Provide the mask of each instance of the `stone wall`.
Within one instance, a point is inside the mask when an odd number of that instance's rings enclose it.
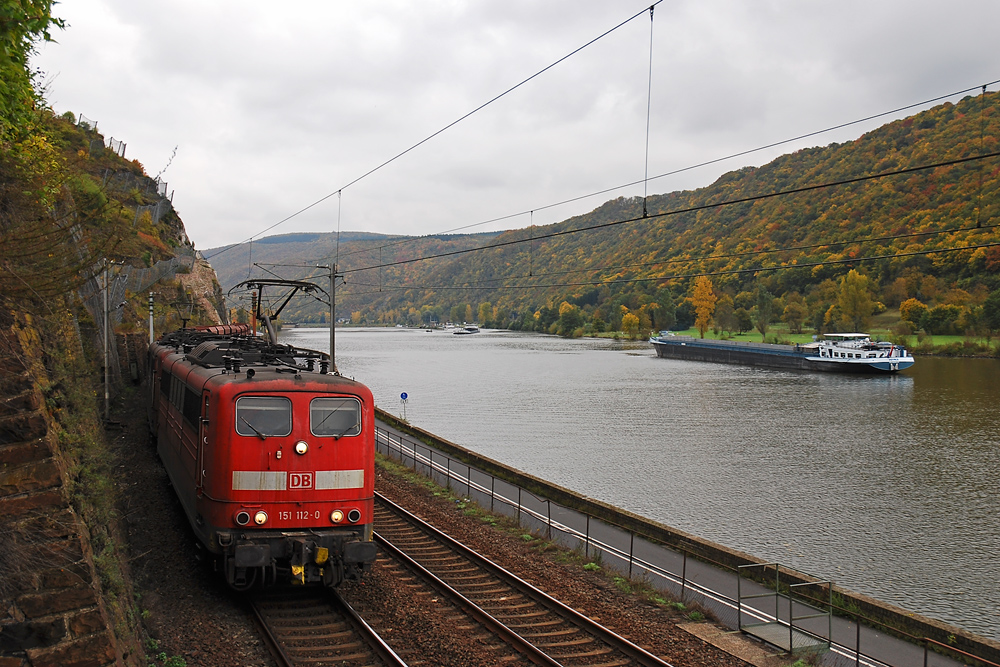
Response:
[[[100,667],[113,664],[124,665],[102,596],[86,529],[70,502],[68,464],[61,449],[57,429],[46,398],[51,388],[40,337],[29,316],[4,316],[0,323],[0,667]]]

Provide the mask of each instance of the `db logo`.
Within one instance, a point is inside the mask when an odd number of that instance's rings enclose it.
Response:
[[[289,472],[289,489],[309,489],[313,488],[313,472]]]

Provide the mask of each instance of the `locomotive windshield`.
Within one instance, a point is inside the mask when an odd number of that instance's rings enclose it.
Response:
[[[287,398],[281,397],[264,397],[240,397],[236,403],[236,430],[239,435],[259,437],[263,439],[269,436],[286,436],[291,433],[292,413],[291,401]]]
[[[316,398],[311,401],[310,408],[310,424],[312,434],[318,436],[332,436],[336,438],[347,436],[355,436],[361,433],[361,402],[355,398]]]

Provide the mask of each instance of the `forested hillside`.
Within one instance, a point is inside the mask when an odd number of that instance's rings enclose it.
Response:
[[[1000,235],[997,231],[1000,160],[995,157],[953,162],[997,152],[1000,127],[997,93],[945,104],[884,126],[850,142],[797,151],[759,167],[730,172],[706,188],[649,197],[644,219],[641,199],[617,198],[584,215],[554,225],[512,231],[477,241],[484,250],[412,262],[456,249],[443,241],[393,239],[341,240],[340,256],[347,283],[338,293],[338,317],[357,323],[412,324],[470,318],[482,324],[571,334],[622,328],[622,317],[631,313],[639,330],[689,327],[695,322],[694,278],[703,274],[711,281],[710,326],[736,332],[785,318],[792,330],[838,331],[865,327],[873,314],[903,308],[897,332],[985,333],[1000,326],[1000,296],[988,299],[1000,286]],[[293,245],[294,255],[327,263],[330,240]],[[287,319],[321,321],[321,304],[301,304]],[[286,256],[280,243],[268,249],[270,262]],[[245,252],[241,251],[243,278],[251,270]],[[223,276],[230,258],[213,261]]]

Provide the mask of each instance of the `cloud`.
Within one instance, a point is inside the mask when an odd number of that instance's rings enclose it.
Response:
[[[58,112],[69,110],[97,119],[105,135],[128,141],[128,156],[140,159],[152,174],[164,167],[175,145],[179,153],[165,174],[191,238],[203,248],[241,241],[343,186],[633,14],[643,15],[487,108],[344,191],[340,209],[344,229],[413,234],[431,233],[546,204],[641,178],[644,171],[650,24],[645,2],[499,0],[357,3],[311,0],[283,6],[261,0],[193,1],[76,0],[55,7],[71,26],[42,48],[35,62],[53,76],[49,97]],[[688,0],[657,5],[652,25],[654,50],[649,132],[649,174],[661,173],[999,78],[990,39],[974,35],[974,27],[997,23],[1000,5],[983,1],[957,4],[894,1],[821,3]],[[703,186],[725,171],[766,161],[781,152],[774,150],[651,183],[650,192]],[[325,231],[337,224],[336,196],[271,232]],[[547,212],[548,223],[595,207],[608,197],[642,192],[635,187]],[[853,138],[885,120],[800,143],[813,146]],[[519,217],[492,228],[528,224]]]

